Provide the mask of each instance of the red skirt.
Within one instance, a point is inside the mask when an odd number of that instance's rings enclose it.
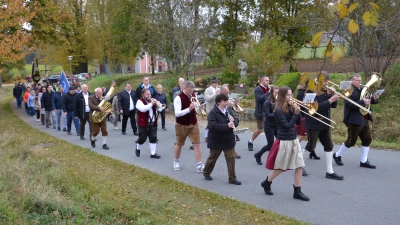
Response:
[[[301,121],[302,119],[302,121],[301,125],[299,125],[295,124],[296,132],[298,136],[307,136],[307,131],[305,125],[305,117],[302,117]]]
[[[278,152],[280,144],[280,140],[276,139],[271,148],[268,155],[266,163],[266,168],[270,170],[274,170],[275,162]]]

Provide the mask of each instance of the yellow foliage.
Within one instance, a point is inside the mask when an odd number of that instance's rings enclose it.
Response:
[[[335,51],[332,56],[332,60],[334,63],[338,62],[340,57],[338,52],[336,51]]]
[[[310,77],[309,76],[310,72],[305,72],[307,73],[302,74],[299,80],[299,84],[302,85],[306,83],[306,82]]]
[[[348,4],[349,2],[349,0],[341,0],[340,2],[343,4]]]
[[[359,27],[357,23],[352,19],[352,21],[351,19],[348,25],[348,30],[353,34],[354,34],[358,31]]]
[[[350,13],[356,9],[358,7],[359,3],[354,3],[351,5],[350,6],[348,9],[348,13]]]
[[[324,32],[322,31],[320,32],[319,32],[313,36],[311,43],[310,43],[312,47],[319,47],[320,45],[320,43],[322,39],[322,35]]]
[[[368,3],[376,10],[379,10],[380,8],[376,3],[372,2]]]
[[[338,3],[336,8],[339,13],[339,18],[342,19],[346,17],[348,13],[348,8],[341,2],[339,3]]]
[[[341,45],[339,45],[339,49],[341,50],[342,55],[340,56],[345,57],[345,50],[343,46]]]
[[[323,55],[325,57],[327,57],[331,55],[334,48],[334,45],[333,47],[332,42],[330,38],[328,41],[328,45],[326,50],[324,50]]]
[[[367,12],[365,12],[362,18],[363,18],[364,24],[365,26],[369,26],[371,23],[371,14],[368,10]]]
[[[331,17],[334,17],[335,13],[334,14],[335,10],[335,7],[331,7],[330,11]]]
[[[371,21],[370,25],[374,27],[378,26],[378,12],[375,10],[373,10],[370,14]]]

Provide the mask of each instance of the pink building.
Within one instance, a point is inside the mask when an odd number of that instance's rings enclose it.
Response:
[[[141,57],[139,57],[134,65],[129,65],[128,68],[128,72],[133,73],[150,73],[152,72],[151,65],[151,56],[146,53]],[[161,58],[162,57],[156,56],[156,59],[154,63],[154,69],[155,73],[161,72],[165,72],[168,68],[166,61]]]

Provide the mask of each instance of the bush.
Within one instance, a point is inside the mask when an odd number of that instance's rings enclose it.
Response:
[[[301,75],[298,71],[297,73],[292,73],[280,74],[277,81],[274,85],[278,86],[279,87],[284,86],[288,86],[293,91],[295,90],[298,84]]]
[[[400,74],[400,62],[397,63],[390,67],[384,75],[383,86],[385,88],[385,92],[384,94],[388,96],[395,95],[398,93],[400,93],[400,78],[399,80]]]

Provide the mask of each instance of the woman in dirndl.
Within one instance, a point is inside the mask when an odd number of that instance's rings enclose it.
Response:
[[[277,139],[271,149],[267,160],[266,167],[273,170],[269,176],[261,184],[264,190],[267,195],[273,195],[271,188],[272,180],[287,170],[295,170],[294,177],[294,191],[293,198],[305,201],[309,201],[309,198],[301,192],[302,169],[304,165],[301,148],[299,141],[296,134],[295,124],[301,124],[301,120],[300,107],[294,103],[290,101],[293,95],[289,87],[284,86],[279,89],[277,101],[276,100],[274,115],[277,128]]]

